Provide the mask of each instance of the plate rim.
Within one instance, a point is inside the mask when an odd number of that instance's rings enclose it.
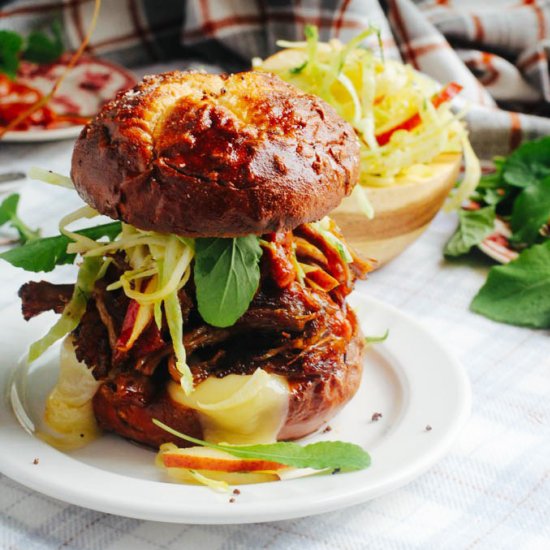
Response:
[[[11,445],[15,457],[34,449],[40,460],[41,468],[30,469],[27,463],[13,458],[11,454],[0,454],[0,472],[25,486],[59,500],[98,511],[140,519],[175,523],[214,524],[249,523],[290,519],[328,512],[365,502],[401,487],[421,475],[446,454],[470,415],[472,398],[471,387],[466,371],[443,342],[416,319],[392,306],[368,296],[362,290],[353,293],[353,301],[364,307],[377,309],[420,332],[433,344],[433,349],[446,357],[449,376],[456,382],[458,408],[444,433],[432,431],[430,452],[417,456],[405,466],[392,474],[370,482],[366,487],[360,482],[335,492],[315,493],[315,498],[307,501],[307,506],[295,499],[290,503],[283,498],[270,503],[240,502],[234,506],[227,505],[227,495],[216,495],[221,501],[213,499],[209,504],[193,502],[193,495],[204,495],[196,491],[210,491],[204,487],[185,486],[168,482],[139,479],[104,470],[81,462],[49,446],[24,430],[17,420],[5,395],[0,407],[0,412],[8,412],[8,423],[0,424],[0,433],[14,438]],[[105,486],[128,485],[149,497],[139,501],[120,490],[105,496]],[[52,455],[64,464],[64,483],[57,480],[55,474],[60,468],[47,462]],[[307,478],[280,483],[301,483],[306,487],[324,478],[330,486],[331,477],[321,478]],[[172,504],[178,500],[189,503],[183,510],[166,508],[166,501]],[[0,383],[0,395],[9,391],[11,376],[6,376]],[[78,483],[78,473],[87,475],[88,483],[81,488]],[[370,470],[342,474],[359,478]],[[160,497],[167,500],[152,507],[150,499]],[[374,447],[371,453],[374,463],[377,452]],[[381,350],[382,355],[391,355],[391,348],[385,353]]]
[[[30,130],[11,131],[5,133],[2,138],[2,141],[6,143],[29,143],[67,140],[69,139],[76,138],[80,133],[84,125],[72,125],[63,128],[36,130],[38,129]]]

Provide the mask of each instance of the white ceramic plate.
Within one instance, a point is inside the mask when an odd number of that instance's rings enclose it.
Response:
[[[39,142],[56,141],[76,138],[79,134],[83,126],[79,125],[69,126],[70,127],[46,130],[32,130],[7,132],[2,138],[2,142],[13,143],[26,143]]]
[[[3,451],[0,455],[0,471],[22,484],[58,499],[97,510],[131,517],[168,522],[221,524],[282,520],[326,512],[366,501],[406,484],[424,472],[447,452],[470,412],[470,387],[464,370],[452,355],[420,325],[397,310],[360,294],[354,294],[351,299],[366,334],[377,335],[389,329],[389,338],[369,351],[365,360],[364,379],[357,395],[331,425],[332,431],[311,437],[306,440],[337,439],[359,443],[372,454],[372,466],[365,471],[242,486],[236,503],[229,503],[230,495],[217,493],[206,487],[170,483],[153,464],[154,453],[113,436],[105,436],[83,449],[67,455],[49,446],[24,429],[14,414],[11,402],[20,400],[18,415],[24,424],[39,424],[45,396],[54,383],[58,347],[30,367],[25,388],[20,373],[14,376],[14,367],[29,341],[44,330],[52,318],[35,320],[32,328],[19,319],[18,307],[4,311],[0,320],[0,347],[6,351],[0,363],[0,387],[4,398],[0,405],[0,439]],[[377,423],[371,420],[374,411],[384,416]]]

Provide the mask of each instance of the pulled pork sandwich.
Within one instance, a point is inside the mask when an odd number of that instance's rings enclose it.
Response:
[[[254,72],[229,75],[175,72],[145,78],[138,86],[114,99],[83,129],[73,152],[71,174],[75,189],[88,205],[63,219],[59,227],[68,247],[59,251],[51,266],[81,257],[77,285],[54,285],[43,281],[26,283],[20,290],[25,320],[51,309],[62,316],[46,336],[30,348],[31,361],[55,341],[65,336],[60,379],[47,404],[46,419],[58,435],[87,439],[95,426],[152,447],[168,442],[183,443],[151,422],[155,418],[181,433],[215,442],[260,443],[300,438],[322,427],[353,397],[360,383],[364,345],[355,314],[345,302],[356,280],[369,270],[346,244],[338,228],[326,215],[351,191],[358,178],[359,147],[353,129],[324,102],[268,74]],[[118,221],[77,231],[66,229],[72,222],[104,214]]]

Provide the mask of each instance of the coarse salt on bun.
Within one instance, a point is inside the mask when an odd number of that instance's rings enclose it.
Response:
[[[271,74],[256,72],[222,75],[193,72],[171,72],[146,78],[133,89],[121,94],[107,105],[82,131],[74,149],[71,174],[77,190],[84,200],[101,213],[143,229],[186,236],[232,237],[286,230],[324,217],[351,191],[357,180],[359,148],[353,129],[324,101],[301,91]]]

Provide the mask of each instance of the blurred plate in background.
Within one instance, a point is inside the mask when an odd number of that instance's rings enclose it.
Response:
[[[46,104],[58,115],[67,115],[77,117],[93,117],[100,109],[104,103],[115,97],[117,93],[133,86],[136,82],[135,76],[125,68],[105,60],[90,56],[82,56],[63,81],[54,97]],[[44,96],[48,94],[65,69],[67,64],[71,58],[71,54],[66,53],[56,62],[45,66],[27,62],[22,62],[16,78],[16,84],[26,86],[38,91]],[[55,121],[53,127],[45,128],[35,123],[27,129],[7,132],[1,139],[5,142],[36,142],[69,139],[77,137],[82,127],[82,123],[75,124],[68,121]],[[8,96],[4,101],[15,101],[19,98]]]

